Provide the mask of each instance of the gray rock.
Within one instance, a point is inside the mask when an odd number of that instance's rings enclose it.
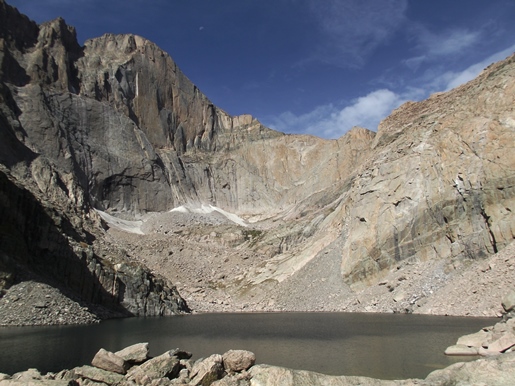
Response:
[[[119,351],[115,352],[115,355],[122,358],[125,361],[131,363],[141,363],[147,360],[148,358],[149,351],[148,347],[148,343],[139,343],[127,347]]]
[[[278,385],[285,386],[307,386],[320,385],[343,386],[359,385],[364,386],[383,386],[406,385],[413,385],[413,382],[408,380],[404,381],[385,381],[364,377],[342,376],[331,376],[307,371],[297,370],[293,370],[285,368],[266,365],[256,365],[251,368],[249,372],[250,376],[250,385],[255,386],[274,386]]]
[[[231,374],[221,379],[216,381],[211,384],[213,386],[250,386],[250,377],[248,374],[244,373],[238,373],[234,374]]]
[[[209,357],[203,360],[196,363],[195,364],[192,369],[190,375],[191,380],[190,384],[197,386],[199,385],[206,386],[211,384],[215,381],[221,378],[224,372],[223,359],[221,355],[217,354],[214,354]]]
[[[18,380],[8,379],[6,380],[0,380],[0,386],[75,386],[76,384],[68,381],[60,380],[49,380],[45,379],[37,380]]]
[[[91,363],[94,367],[108,371],[113,372],[120,374],[125,374],[128,367],[124,359],[117,355],[102,348],[95,354],[95,355]]]
[[[43,379],[41,373],[36,369],[32,368],[25,371],[13,374],[12,378],[13,380],[24,381],[35,380],[39,380]]]
[[[180,361],[175,355],[174,357],[172,350],[157,357],[153,358],[138,366],[132,367],[127,373],[126,377],[129,381],[133,381],[141,385],[147,385],[156,380],[162,378],[176,378],[180,370]]]
[[[81,378],[85,378],[97,382],[101,382],[110,385],[114,385],[119,383],[124,380],[124,376],[120,374],[115,373],[94,367],[90,366],[83,366],[72,369],[77,376]]]

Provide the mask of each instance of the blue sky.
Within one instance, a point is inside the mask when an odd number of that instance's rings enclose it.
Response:
[[[41,22],[61,16],[77,29],[79,42],[108,33],[132,33],[140,35],[156,43],[174,59],[185,74],[218,106],[232,115],[251,114],[268,126],[287,133],[306,133],[328,138],[338,138],[354,125],[376,130],[380,120],[406,100],[422,100],[434,92],[448,90],[473,78],[490,63],[503,59],[515,51],[515,0],[207,0],[5,0],[36,21]]]

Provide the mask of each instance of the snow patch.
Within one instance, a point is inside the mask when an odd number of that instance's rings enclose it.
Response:
[[[145,233],[140,229],[144,221],[133,221],[125,220],[112,216],[105,212],[98,210],[95,211],[108,223],[108,225],[130,233],[139,234],[143,235]]]
[[[169,211],[171,212],[190,213],[205,214],[209,214],[215,212],[221,214],[229,220],[243,227],[248,227],[244,220],[235,214],[226,211],[220,208],[216,207],[212,205],[206,205],[204,204],[199,207],[184,206],[180,206]]]

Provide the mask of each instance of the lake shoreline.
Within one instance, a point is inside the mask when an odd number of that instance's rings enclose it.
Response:
[[[296,369],[315,371],[334,376],[340,375],[371,376],[384,379],[423,378],[432,370],[444,367],[463,360],[456,357],[445,357],[444,352],[447,347],[454,344],[460,336],[473,333],[482,328],[497,323],[497,319],[394,314],[348,313],[225,313],[176,316],[114,319],[91,325],[26,327],[0,327],[0,352],[9,353],[9,357],[0,355],[0,372],[13,373],[33,367],[45,372],[62,370],[89,363],[99,347],[115,352],[126,346],[139,342],[149,342],[153,356],[159,355],[173,347],[190,350],[198,358],[233,349],[244,349],[256,353],[258,363]],[[370,361],[379,364],[370,369]]]
[[[445,368],[433,371],[423,379],[415,378],[388,380],[359,376],[333,376],[314,371],[296,370],[288,368],[263,364],[256,364],[256,354],[246,350],[230,350],[221,355],[217,353],[195,361],[191,360],[191,353],[177,349],[168,351],[156,357],[149,357],[148,343],[140,343],[125,348],[115,353],[100,349],[89,364],[69,369],[63,369],[56,373],[41,374],[37,369],[30,369],[11,375],[0,373],[0,386],[30,385],[35,386],[73,386],[97,384],[125,386],[134,385],[176,385],[180,384],[224,386],[281,385],[281,386],[324,385],[345,386],[349,385],[376,386],[412,385],[431,386],[454,384],[485,384],[501,386],[510,385],[515,376],[515,351],[494,357],[480,359],[466,363],[456,363]]]

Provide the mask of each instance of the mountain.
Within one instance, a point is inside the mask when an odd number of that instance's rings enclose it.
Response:
[[[79,46],[74,30],[61,19],[38,25],[0,0],[0,150],[1,286],[7,295],[12,285],[33,274],[67,290],[84,302],[131,314],[165,314],[188,310],[172,281],[194,310],[351,310],[417,312],[447,281],[506,247],[514,238],[515,159],[511,156],[515,133],[515,56],[489,67],[476,79],[449,92],[431,96],[427,101],[405,103],[382,122],[377,133],[358,127],[337,140],[325,140],[310,136],[287,135],[266,128],[249,115],[232,117],[212,104],[158,46],[139,36],[107,34]]]

